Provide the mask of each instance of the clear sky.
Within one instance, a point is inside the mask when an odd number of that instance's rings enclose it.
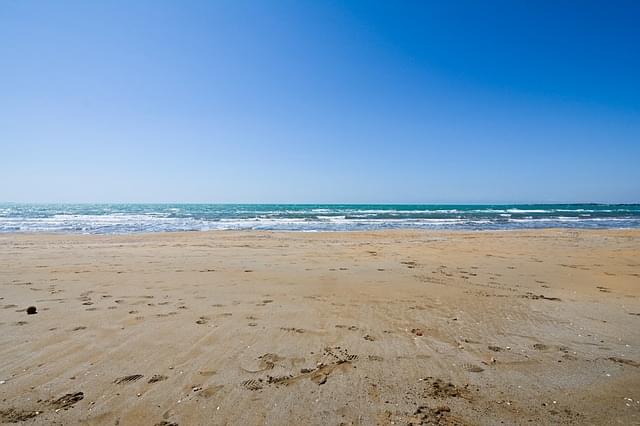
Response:
[[[49,1],[1,0],[0,5],[0,201],[34,202],[383,202],[640,202],[640,1],[586,1],[316,1]]]

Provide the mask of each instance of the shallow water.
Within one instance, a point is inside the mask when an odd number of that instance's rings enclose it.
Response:
[[[394,229],[431,229],[494,230],[544,228],[640,228],[640,205],[576,204],[486,205],[362,205],[210,204],[24,204],[0,203],[0,232],[39,232],[112,233],[251,229],[258,230],[307,231],[340,231]]]

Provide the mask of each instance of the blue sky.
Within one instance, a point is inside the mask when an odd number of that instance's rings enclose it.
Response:
[[[4,0],[0,8],[0,201],[34,202],[346,202],[640,202],[640,2],[490,1],[486,2],[264,1],[42,1]]]

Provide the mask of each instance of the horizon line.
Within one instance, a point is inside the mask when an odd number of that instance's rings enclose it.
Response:
[[[561,201],[523,202],[207,202],[153,201],[136,202],[118,201],[81,201],[83,202],[67,201],[0,201],[0,204],[31,205],[54,205],[58,204],[75,205],[123,205],[127,204],[150,205],[285,205],[308,206],[317,205],[338,206],[345,205],[364,206],[368,205],[395,206],[411,205],[418,206],[445,205],[639,205],[640,201],[630,202],[574,201],[573,202]]]

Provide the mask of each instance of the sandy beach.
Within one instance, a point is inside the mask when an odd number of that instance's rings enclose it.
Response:
[[[132,235],[0,234],[0,422],[34,424],[175,425],[315,425],[430,424],[441,425],[546,424],[640,424],[640,230],[546,231],[468,232],[393,231],[358,233],[197,232]],[[38,313],[28,314],[27,307],[34,306]]]

